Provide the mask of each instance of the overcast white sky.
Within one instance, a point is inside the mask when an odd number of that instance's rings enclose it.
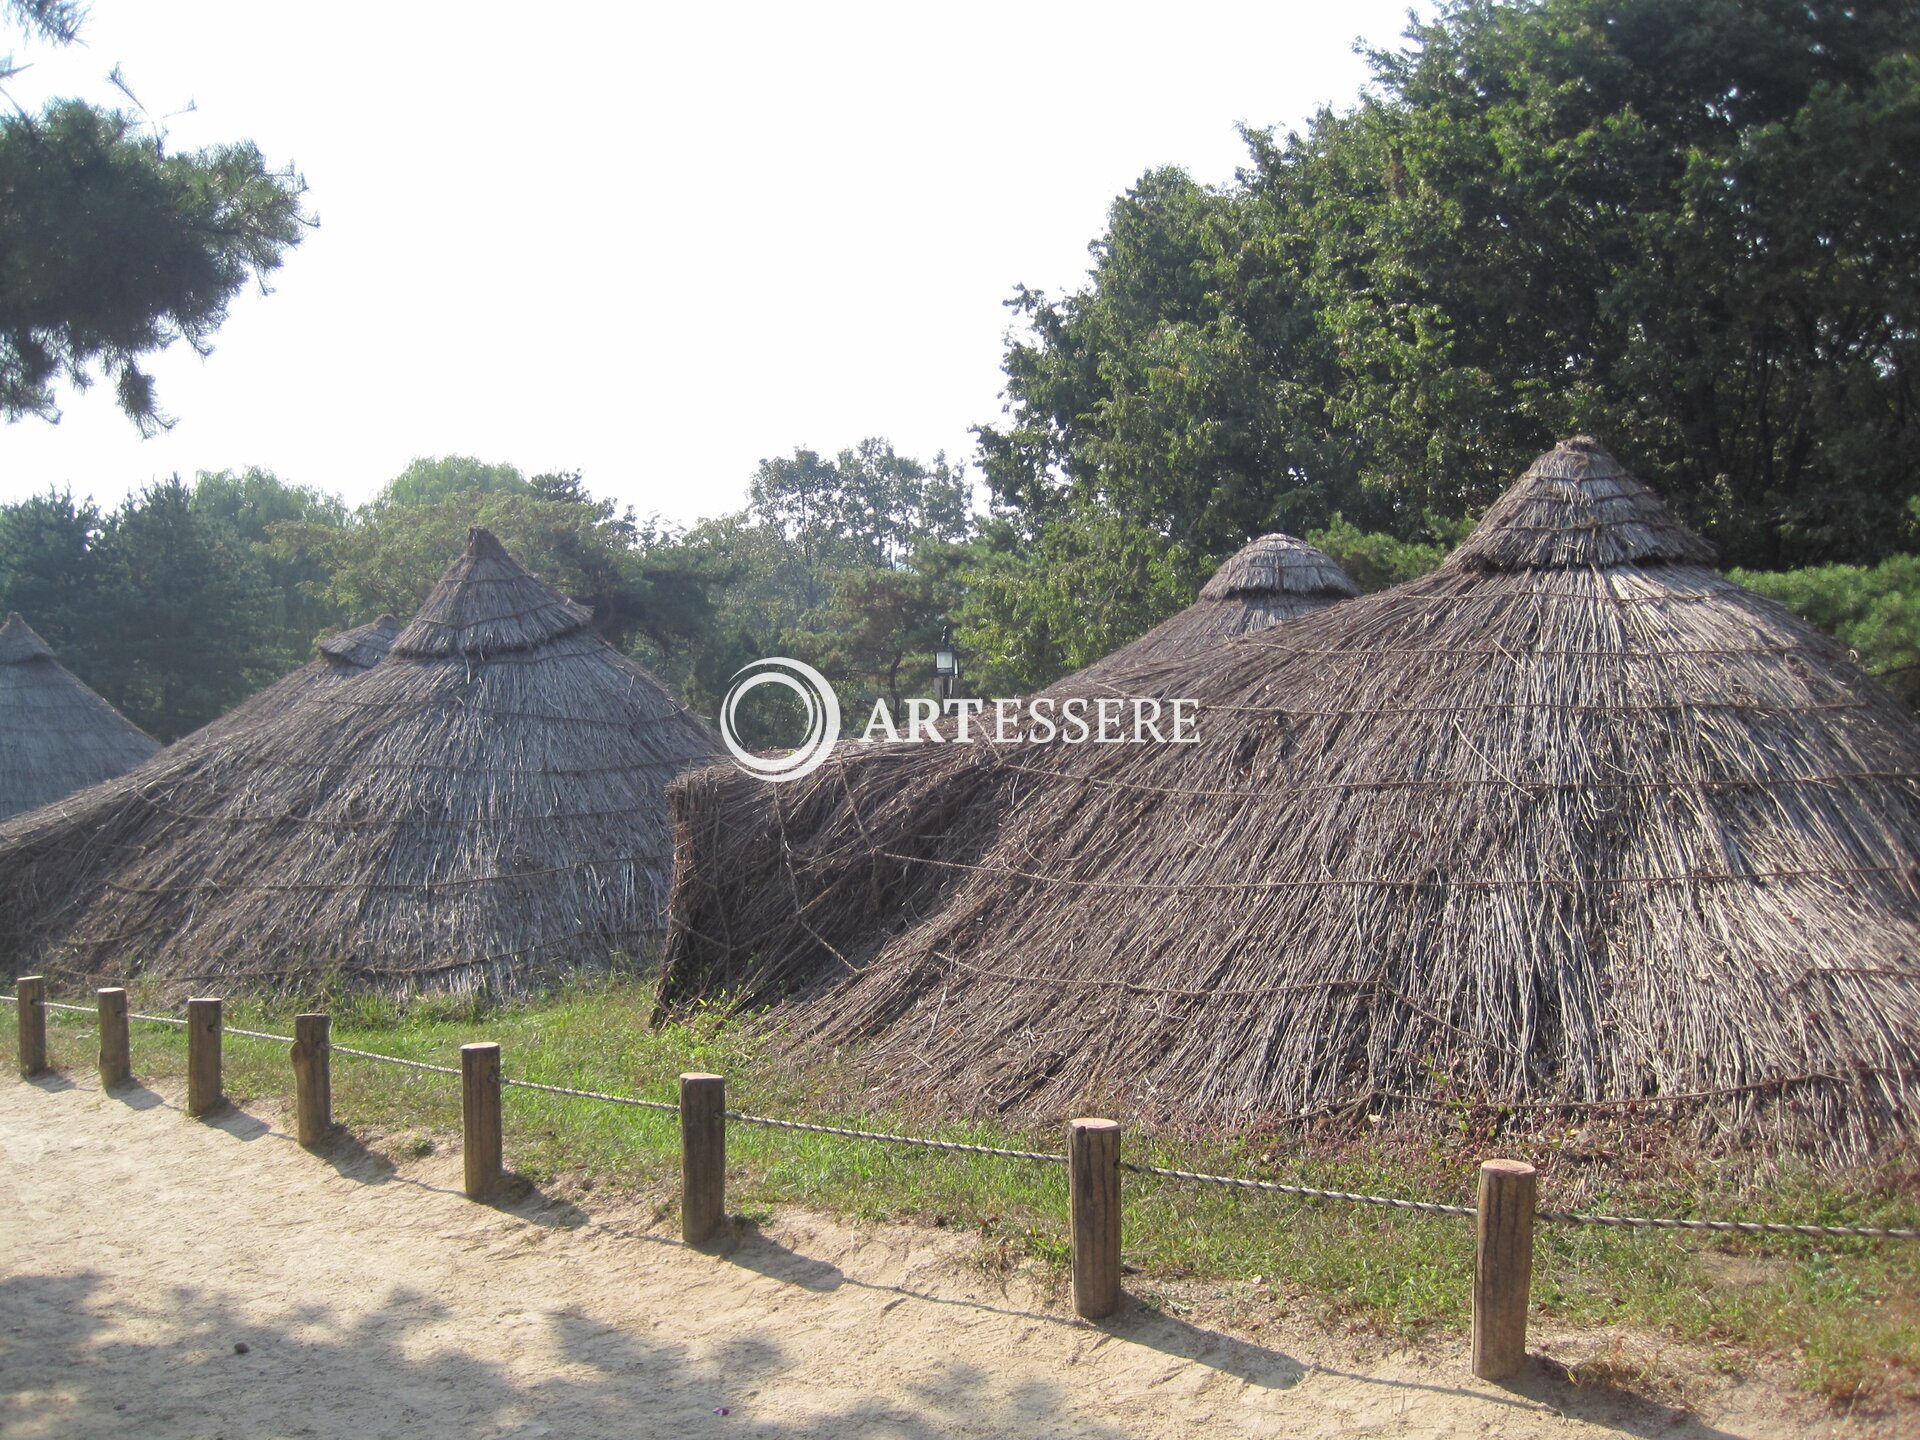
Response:
[[[463,453],[538,470],[580,468],[593,491],[684,523],[739,506],[756,461],[803,445],[830,452],[877,433],[918,457],[971,457],[970,427],[999,415],[1006,299],[1017,282],[1058,292],[1079,285],[1109,203],[1151,166],[1176,163],[1204,182],[1225,183],[1245,158],[1235,124],[1297,126],[1323,103],[1348,104],[1366,77],[1352,41],[1396,42],[1407,0],[1251,4],[989,3],[572,7],[413,3],[372,9],[199,0],[95,0],[81,45],[62,52],[9,36],[0,45],[34,66],[11,87],[24,105],[71,93],[109,102],[105,73],[118,62],[149,110],[165,121],[174,150],[245,137],[304,172],[320,223],[272,280],[274,294],[238,299],[205,361],[180,344],[152,363],[173,431],[144,442],[114,406],[110,385],[63,395],[64,421],[0,424],[0,500],[63,485],[108,503],[166,474],[259,465],[361,502],[416,455]]]

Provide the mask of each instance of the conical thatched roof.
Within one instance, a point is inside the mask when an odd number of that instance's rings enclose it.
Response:
[[[156,973],[189,986],[293,987],[333,972],[350,984],[394,990],[483,988],[506,992],[650,948],[662,923],[671,856],[663,789],[678,770],[716,757],[714,737],[646,671],[607,646],[592,629],[590,614],[529,576],[485,530],[479,530],[378,665],[307,689],[302,697],[178,758],[165,757],[105,807],[90,805],[82,824],[0,837],[0,887],[35,897],[0,919],[0,943],[58,973]],[[322,653],[349,665],[379,638],[363,635]]]
[[[132,769],[157,752],[161,746],[60,665],[49,647],[18,614],[9,614],[0,629],[0,819],[38,808],[82,788]]]
[[[1087,1108],[1212,1125],[1342,1115],[1445,1124],[1451,1102],[1499,1102],[1521,1115],[1684,1113],[1724,1144],[1753,1133],[1818,1152],[1856,1152],[1917,1128],[1911,1101],[1920,1070],[1920,727],[1824,634],[1707,568],[1709,550],[1592,440],[1580,436],[1540,459],[1436,574],[1210,650],[1174,692],[1198,701],[1199,744],[1051,746],[958,755],[959,747],[892,747],[832,763],[803,782],[748,792],[704,771],[677,794],[683,842],[664,998],[724,993],[775,1005],[804,1041],[847,1044],[894,1097],[1052,1117]],[[774,862],[739,853],[736,836],[784,845]],[[905,790],[927,813],[902,821],[892,798]]]
[[[1195,648],[1222,638],[1252,632],[1307,615],[1360,593],[1339,565],[1321,550],[1282,532],[1257,537],[1225,561],[1202,589],[1196,602],[1136,639],[1060,683],[1055,690],[1091,690],[1103,683],[1118,684],[1139,669],[1192,656]]]
[[[152,780],[206,745],[223,743],[240,731],[297,708],[310,695],[364,672],[385,656],[400,627],[394,618],[386,615],[318,642],[314,659],[126,773],[74,792],[33,812],[0,821],[0,853],[24,841],[35,846],[42,837],[69,835],[109,814],[135,796]],[[105,875],[114,867],[114,856],[89,851],[85,866],[76,860],[61,876],[62,885],[74,890],[87,884],[87,865]],[[7,897],[0,895],[0,933],[4,932]]]

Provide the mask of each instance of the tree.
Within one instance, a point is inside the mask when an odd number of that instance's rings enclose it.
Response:
[[[970,549],[958,577],[964,596],[955,604],[956,639],[968,656],[969,687],[975,694],[1021,695],[1096,661],[1193,601],[1211,566],[1168,537],[1117,514],[1108,506],[1077,500],[1059,509],[1037,535],[1029,537],[1002,515],[989,520]]]
[[[1092,246],[1095,262],[1089,287],[1060,301],[1021,286],[1010,304],[1025,324],[1006,352],[1009,424],[977,427],[987,481],[1009,520],[1034,530],[1075,505],[1099,505],[1184,547],[1191,558],[1230,552],[1256,533],[1321,525],[1334,510],[1382,509],[1356,491],[1343,447],[1331,441],[1325,412],[1334,362],[1303,280],[1283,261],[1269,208],[1245,188],[1205,188],[1175,168],[1152,170],[1111,206],[1107,232]]]
[[[762,461],[750,482],[748,515],[780,551],[780,580],[789,594],[790,612],[782,618],[792,624],[830,601],[836,574],[849,569],[898,567],[922,542],[952,543],[967,534],[971,492],[960,470],[937,454],[931,466],[897,454],[885,438],[869,438],[828,461],[809,449],[797,448],[792,456]]]
[[[1599,432],[1738,561],[1881,555],[1899,540],[1906,501],[1920,486],[1912,371],[1920,305],[1909,279],[1919,265],[1920,11],[1908,3],[1828,4],[1558,0],[1502,6],[1475,0],[1410,29],[1407,51],[1372,56],[1381,96],[1284,147],[1258,145],[1260,194],[1303,221],[1295,262],[1310,268],[1343,352],[1339,415],[1373,417],[1374,442],[1361,477],[1425,506],[1455,511],[1489,497],[1526,456],[1573,429]]]
[[[267,583],[265,621],[272,668],[284,671],[305,663],[320,632],[347,623],[351,617],[324,597],[330,575],[312,555],[281,554],[272,543],[280,527],[301,525],[340,529],[347,523],[347,508],[338,497],[304,486],[293,485],[256,466],[242,471],[200,472],[191,493],[194,515],[227,528],[262,572]]]
[[[1785,572],[1734,571],[1731,578],[1787,605],[1852,648],[1857,662],[1909,705],[1920,705],[1920,555],[1896,555],[1874,566],[1830,565]]]
[[[381,490],[372,503],[374,508],[436,505],[461,496],[520,494],[533,493],[533,488],[517,468],[509,464],[486,464],[470,456],[450,455],[442,457],[422,457],[413,461]],[[578,475],[573,475],[574,490],[578,495]],[[565,477],[541,477],[547,480],[561,480]],[[564,493],[548,498],[566,498]]]
[[[9,422],[30,415],[57,421],[56,382],[86,388],[96,367],[112,377],[121,408],[146,435],[171,423],[158,410],[152,379],[139,365],[142,357],[183,339],[204,356],[232,298],[250,281],[261,284],[314,221],[301,209],[306,182],[290,169],[270,170],[255,146],[242,142],[179,155],[167,152],[164,135],[127,115],[73,100],[54,100],[38,116],[21,111],[0,120],[0,412]],[[45,40],[63,45],[76,38],[84,10],[68,0],[7,0],[5,18]],[[19,73],[9,60],[0,79]]]
[[[274,526],[270,551],[281,563],[311,566],[326,578],[315,587],[316,597],[343,616],[363,620],[383,611],[404,617],[416,610],[450,559],[464,547],[470,527],[488,527],[528,569],[592,611],[597,632],[616,648],[627,649],[644,636],[664,653],[673,652],[707,624],[706,573],[686,562],[657,531],[645,531],[645,542],[662,553],[643,548],[643,534],[633,514],[589,495],[577,475],[543,477],[536,487],[508,466],[488,466],[462,456],[416,463],[343,526],[305,521]],[[478,479],[472,486],[456,483],[463,477]]]
[[[280,658],[273,648],[270,581],[232,528],[195,512],[193,491],[176,476],[144,489],[106,518],[94,548],[98,588],[100,680],[95,686],[137,723],[162,740],[171,741],[204,724],[278,676]]]
[[[821,619],[819,637],[811,646],[814,662],[848,691],[854,713],[870,713],[872,700],[884,698],[895,716],[902,715],[908,694],[923,696],[932,692],[932,655],[962,597],[955,576],[963,557],[960,548],[937,541],[924,541],[904,565],[847,570],[836,577],[833,599]]]
[[[52,492],[0,508],[0,619],[9,611],[19,611],[55,650],[66,666],[91,684],[99,680],[98,659],[104,616],[100,613],[98,571],[94,546],[103,524],[98,508],[89,500],[76,503],[70,491]]]
[[[1069,500],[1104,506],[1196,553],[1222,553],[1262,528],[1315,529],[1338,511],[1362,529],[1425,541],[1435,521],[1477,509],[1558,436],[1592,429],[1740,564],[1879,558],[1912,538],[1905,502],[1920,491],[1920,411],[1913,382],[1920,323],[1920,7],[1891,0],[1858,4],[1657,0],[1462,0],[1410,28],[1404,50],[1373,52],[1374,88],[1352,109],[1321,114],[1303,135],[1248,134],[1252,163],[1236,185],[1212,191],[1173,171],[1153,171],[1115,205],[1087,289],[1058,301],[1023,289],[1014,302],[1026,325],[1007,351],[1009,421],[979,430],[989,484],[1013,517],[1033,531]]]

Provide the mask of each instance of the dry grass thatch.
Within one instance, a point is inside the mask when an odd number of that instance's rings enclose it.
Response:
[[[1320,550],[1282,532],[1257,537],[1224,562],[1204,586],[1196,602],[1129,643],[1053,687],[1059,693],[1089,693],[1106,684],[1121,683],[1139,669],[1191,656],[1195,648],[1219,639],[1260,630],[1310,614],[1358,594],[1358,588],[1333,559]]]
[[[1214,1124],[1383,1114],[1393,1124],[1451,1123],[1447,1105],[1497,1103],[1525,1114],[1687,1115],[1715,1145],[1764,1144],[1848,1157],[1914,1134],[1920,1033],[1920,726],[1822,633],[1709,569],[1710,551],[1594,441],[1581,436],[1539,459],[1438,572],[1149,672],[1140,693],[1198,700],[1199,744],[847,747],[807,781],[777,787],[710,769],[675,787],[680,852],[662,1003],[723,994],[775,1009],[804,1043],[846,1044],[891,1095],[1048,1118],[1094,1106],[1140,1118]]]
[[[201,748],[224,743],[230,736],[298,707],[307,697],[364,672],[385,657],[401,626],[391,615],[382,615],[374,621],[319,641],[314,659],[128,772],[71,793],[36,810],[0,822],[0,853],[37,846],[41,838],[81,834],[128,803],[137,804],[153,767],[173,767]],[[117,856],[97,847],[66,853],[59,884],[70,894],[79,894],[103,881],[117,863]],[[0,934],[7,933],[8,918],[24,898],[0,889]]]
[[[147,972],[190,986],[289,988],[331,973],[347,984],[393,991],[476,988],[504,994],[653,945],[662,923],[671,856],[664,787],[681,768],[709,762],[720,750],[710,731],[645,670],[609,648],[592,629],[589,614],[531,576],[480,530],[379,664],[349,675],[384,637],[363,631],[335,638],[297,688],[202,743],[185,744],[64,815],[0,829],[0,944],[13,957],[71,977]]]
[[[0,819],[32,810],[140,765],[160,749],[160,745],[59,664],[50,648],[18,614],[9,614],[0,629]]]

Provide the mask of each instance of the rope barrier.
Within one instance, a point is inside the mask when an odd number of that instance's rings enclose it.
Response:
[[[663,1102],[515,1079],[503,1076],[501,1082],[503,1086],[518,1088],[645,1109],[678,1113],[680,1107],[677,1103]]]
[[[462,1073],[457,1068],[410,1060],[357,1049],[333,1043],[329,1047],[332,1054],[342,1054],[398,1066],[442,1074],[458,1076]]]
[[[728,1109],[726,1117],[744,1124],[884,1142],[943,1151],[978,1154],[1061,1165],[1067,1162],[1067,1156],[1055,1153],[1022,1151],[963,1142],[956,1142],[822,1125],[760,1116]]]
[[[1840,1237],[1887,1239],[1920,1239],[1920,1230],[1880,1227],[1807,1225],[1790,1223],[1700,1220],[1623,1216],[1542,1210],[1535,1213],[1539,1221],[1576,1225],[1754,1234],[1789,1235],[1819,1238]]]
[[[1920,1240],[1920,1229],[1626,1216],[1542,1209],[1534,1216],[1540,1222],[1584,1226],[1826,1238]],[[1439,1203],[1122,1162],[1119,1169],[1139,1175],[1433,1215],[1475,1216],[1475,1206]],[[1050,1164],[1067,1164],[1066,1155],[810,1123],[728,1110],[725,1118],[747,1125],[886,1143],[924,1149]],[[679,1112],[679,1104],[504,1077],[503,1086],[661,1112]],[[460,1069],[332,1044],[332,1053],[438,1074],[460,1076]],[[225,1033],[280,1043],[294,1044],[293,1037],[223,1025]],[[186,1020],[131,1011],[129,1019],[185,1027]],[[94,1007],[44,1000],[45,1008],[91,1014]],[[0,993],[0,999],[17,1004],[17,997]]]
[[[268,1041],[290,1044],[296,1043],[292,1037],[263,1032],[254,1031],[228,1025],[223,1022],[222,1027],[223,1033]]]
[[[1477,1213],[1475,1207],[1409,1200],[1359,1193],[1315,1188],[1247,1178],[1222,1176],[1142,1165],[1121,1161],[1120,1169],[1138,1174],[1291,1195],[1303,1198],[1332,1200],[1432,1214],[1473,1216]]]

